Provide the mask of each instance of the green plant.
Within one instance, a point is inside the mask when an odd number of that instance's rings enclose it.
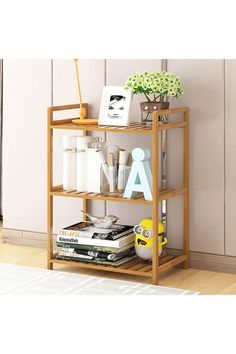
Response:
[[[155,72],[137,72],[136,74],[129,77],[125,85],[125,90],[131,89],[134,94],[144,94],[149,102],[155,102],[159,101],[162,102],[169,97],[175,97],[177,98],[184,93],[183,87],[181,82],[178,76],[173,73],[168,72],[164,71],[157,71]],[[150,95],[154,95],[151,99]]]

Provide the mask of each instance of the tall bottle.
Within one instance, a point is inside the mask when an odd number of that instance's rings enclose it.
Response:
[[[103,189],[104,184],[106,180],[106,175],[104,178],[104,168],[105,168],[103,159],[101,159],[101,154],[105,156],[106,156],[107,152],[107,147],[105,142],[103,142],[103,139],[99,137],[94,137],[90,143],[88,144],[87,155],[87,182],[86,180],[87,191],[96,193],[100,193]]]
[[[66,190],[76,190],[76,140],[76,136],[63,136],[63,189]]]
[[[87,151],[88,145],[91,141],[91,137],[89,136],[80,136],[76,138],[77,156],[77,191],[81,192],[86,191],[87,191],[87,175],[86,171],[87,167]]]

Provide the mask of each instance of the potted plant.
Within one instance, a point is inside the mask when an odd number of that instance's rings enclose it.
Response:
[[[148,124],[152,122],[152,112],[156,110],[169,109],[169,99],[173,97],[177,98],[183,94],[184,90],[181,82],[178,76],[173,73],[168,72],[164,71],[157,71],[155,72],[139,72],[129,77],[125,85],[125,90],[131,89],[134,94],[144,94],[147,100],[147,101],[140,103],[141,110],[142,114],[142,123]]]

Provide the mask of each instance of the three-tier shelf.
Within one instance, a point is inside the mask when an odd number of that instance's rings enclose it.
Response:
[[[158,111],[153,112],[153,126],[144,126],[139,123],[133,123],[126,127],[122,127],[98,125],[77,125],[72,122],[72,118],[66,119],[54,120],[53,112],[80,108],[79,103],[74,105],[54,106],[48,108],[48,209],[47,213],[48,217],[48,269],[53,269],[53,264],[57,263],[91,269],[142,276],[152,278],[152,284],[158,284],[160,274],[171,269],[177,265],[182,264],[184,268],[188,268],[189,256],[189,239],[188,235],[189,221],[188,215],[189,193],[189,112],[188,107],[182,107]],[[53,199],[56,195],[58,197],[81,198],[83,201],[83,210],[87,211],[88,202],[94,200],[108,201],[118,203],[138,204],[149,205],[152,207],[153,230],[153,249],[157,250],[158,239],[157,235],[158,215],[158,204],[163,201],[176,197],[181,195],[183,198],[183,248],[182,253],[176,256],[165,254],[159,257],[157,252],[153,252],[152,262],[148,263],[138,257],[118,267],[69,260],[57,259],[56,253],[53,248]],[[56,186],[53,185],[53,131],[56,129],[69,130],[81,130],[84,136],[90,132],[109,132],[121,134],[147,134],[152,137],[152,163],[153,185],[153,200],[149,201],[145,200],[142,195],[138,195],[136,199],[124,199],[121,194],[95,193],[72,191],[64,191],[62,185]],[[167,132],[171,129],[183,129],[183,184],[181,188],[171,189],[167,188],[163,189],[159,189],[158,172],[159,167],[158,154],[159,143],[158,145],[159,132]],[[181,115],[181,119],[177,121],[164,123],[159,122],[159,117],[164,115],[169,116],[178,113]]]

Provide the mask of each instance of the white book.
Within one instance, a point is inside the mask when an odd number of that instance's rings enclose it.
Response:
[[[97,239],[85,237],[78,236],[74,236],[58,235],[57,238],[57,242],[60,243],[74,244],[81,245],[101,246],[105,247],[120,248],[132,242],[134,242],[135,238],[135,234],[132,233],[130,234],[122,237],[116,240]]]
[[[63,250],[59,252],[58,255],[61,256],[69,257],[74,258],[85,259],[89,260],[93,260],[94,257],[86,255],[83,255],[75,253],[69,251],[69,253],[67,250]]]

